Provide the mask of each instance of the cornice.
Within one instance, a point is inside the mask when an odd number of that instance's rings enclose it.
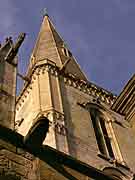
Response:
[[[52,75],[58,77],[56,76],[63,77],[64,79],[64,83],[67,85],[79,90],[80,91],[88,95],[98,98],[100,101],[105,103],[106,104],[111,106],[114,102],[116,98],[117,97],[108,91],[98,86],[93,83],[79,79],[78,79],[72,74],[65,74],[65,73],[60,71],[60,70],[56,65],[55,63],[47,59],[43,60],[36,64],[28,75],[31,80],[30,82],[26,82],[20,94],[17,98],[16,104],[21,104],[24,100],[24,99],[31,90],[32,88],[32,84],[36,79],[38,75],[43,74],[46,72],[47,72]]]

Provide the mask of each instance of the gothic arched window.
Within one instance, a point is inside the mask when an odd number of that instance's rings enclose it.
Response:
[[[106,121],[103,115],[97,108],[92,107],[88,110],[90,110],[90,113],[93,126],[95,133],[96,138],[99,150],[101,154],[109,158],[115,159],[114,154],[111,143],[111,138],[109,136],[106,126]]]

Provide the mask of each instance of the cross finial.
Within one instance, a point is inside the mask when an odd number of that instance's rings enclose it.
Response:
[[[47,8],[44,8],[43,11],[43,17],[48,16]]]

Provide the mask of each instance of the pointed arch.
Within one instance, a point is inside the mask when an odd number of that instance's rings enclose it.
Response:
[[[118,142],[113,129],[112,122],[114,122],[114,120],[110,113],[110,111],[100,104],[94,103],[87,103],[86,106],[87,109],[90,113],[90,115],[93,126],[95,133],[96,138],[98,147],[99,149],[99,156],[102,157],[103,157],[108,160],[112,160],[110,162],[116,161],[121,164],[124,165],[125,165],[119,146]]]
[[[109,135],[108,131],[106,127],[106,121],[107,121],[104,114],[103,114],[102,110],[100,110],[98,106],[94,105],[90,105],[92,106],[89,106],[89,110],[91,117],[92,122],[95,134],[98,146],[100,153],[108,158],[116,159],[115,158],[115,157],[112,146],[111,141],[111,139]]]

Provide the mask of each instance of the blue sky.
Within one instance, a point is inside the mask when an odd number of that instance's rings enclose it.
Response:
[[[24,1],[16,0],[0,0],[0,41],[2,42],[6,36],[12,35],[15,39],[18,36],[19,32],[26,32],[27,36],[20,50],[19,57],[19,70],[21,73],[25,73],[28,63],[30,54],[34,45],[40,26],[42,19],[42,12],[44,8],[48,8],[48,13],[55,25],[57,30],[68,44],[72,53],[73,53],[77,60],[89,79],[91,81],[111,91],[116,94],[119,94],[123,87],[133,74],[135,71],[135,1],[133,0],[67,0],[22,0]]]

